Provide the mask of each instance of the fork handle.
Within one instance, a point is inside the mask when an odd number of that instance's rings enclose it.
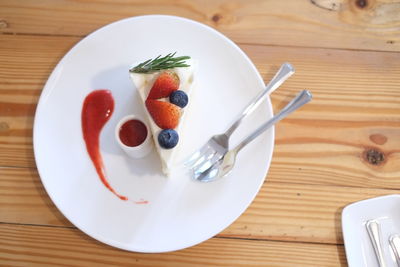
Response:
[[[276,123],[307,103],[312,100],[312,93],[307,90],[303,90],[278,113],[265,123],[258,128],[251,134],[235,147],[236,152],[238,152],[245,146],[252,141],[262,133]]]
[[[293,67],[290,63],[284,63],[272,79],[266,86],[264,90],[251,101],[245,109],[240,116],[230,127],[225,133],[229,138],[241,123],[243,119],[253,112],[266,97],[276,89],[287,79],[292,75],[295,71]]]

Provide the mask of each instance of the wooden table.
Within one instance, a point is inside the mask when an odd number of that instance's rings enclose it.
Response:
[[[400,193],[400,1],[382,0],[288,0],[284,1],[252,0],[140,1],[120,0],[71,1],[0,0],[0,266],[125,266],[129,265],[156,266],[240,266],[254,265],[275,266],[347,266],[341,229],[341,210],[352,202],[377,196]],[[143,14],[166,14],[182,16],[207,24],[222,32],[237,43],[255,63],[265,80],[270,80],[272,72],[284,61],[292,62],[298,72],[272,95],[273,108],[277,110],[287,103],[288,99],[301,89],[307,88],[313,92],[315,100],[276,126],[276,145],[267,179],[255,200],[244,214],[226,230],[202,244],[177,252],[161,254],[145,254],[126,252],[100,243],[82,233],[66,220],[52,203],[42,185],[35,166],[32,142],[33,119],[37,102],[47,78],[61,57],[75,44],[92,31],[113,21]]]

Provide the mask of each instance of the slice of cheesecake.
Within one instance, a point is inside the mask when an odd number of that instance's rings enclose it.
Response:
[[[190,106],[192,93],[195,86],[195,76],[196,62],[188,57],[178,57],[186,59],[175,64],[171,64],[172,68],[165,68],[147,73],[145,71],[133,72],[134,67],[130,71],[130,78],[138,91],[145,110],[148,117],[148,120],[153,137],[156,149],[161,160],[162,168],[164,174],[169,175],[171,170],[177,162],[176,160],[182,146],[179,141],[179,138],[182,134],[182,126],[185,122],[185,116]]]

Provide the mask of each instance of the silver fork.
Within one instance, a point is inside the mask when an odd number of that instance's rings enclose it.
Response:
[[[229,148],[229,138],[241,123],[244,118],[254,111],[265,98],[282,84],[287,79],[292,75],[295,71],[292,65],[288,63],[284,63],[262,92],[253,99],[244,110],[237,120],[235,121],[225,133],[213,136],[185,162],[185,165],[191,169],[196,169],[199,171],[204,171],[207,169],[218,160],[220,155],[224,154]]]
[[[307,90],[303,90],[277,114],[265,123],[258,128],[251,134],[247,137],[233,149],[218,155],[219,160],[216,161],[210,165],[206,170],[197,168],[193,169],[194,178],[202,182],[209,182],[222,177],[226,175],[233,169],[238,152],[262,133],[276,123],[287,116],[307,103],[312,100],[312,94]]]

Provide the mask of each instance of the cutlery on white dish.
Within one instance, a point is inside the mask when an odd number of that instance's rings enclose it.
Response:
[[[367,232],[368,232],[371,242],[374,248],[375,253],[380,267],[385,267],[387,266],[383,255],[382,242],[381,235],[381,231],[379,222],[375,220],[368,220],[366,223]]]
[[[400,267],[400,236],[397,234],[392,234],[389,238],[389,242],[392,249],[396,258],[397,265]]]

